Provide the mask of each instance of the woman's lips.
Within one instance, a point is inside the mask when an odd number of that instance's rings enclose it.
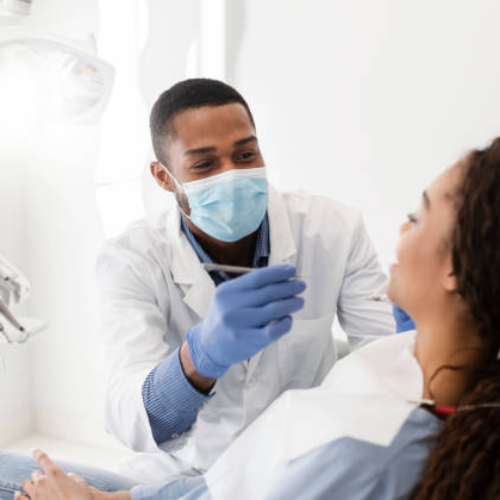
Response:
[[[399,266],[399,264],[397,263],[392,263],[389,268],[389,270],[391,273],[395,271]]]

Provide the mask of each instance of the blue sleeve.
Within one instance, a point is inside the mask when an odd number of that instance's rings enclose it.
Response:
[[[264,499],[269,500],[286,500],[292,498],[337,499],[362,500],[375,499],[392,500],[408,498],[419,480],[433,442],[432,436],[441,429],[441,423],[433,416],[425,410],[419,408],[413,412],[391,444],[387,447],[351,438],[341,438],[320,447],[292,461],[278,474]]]
[[[157,444],[176,438],[191,427],[197,416],[200,407],[211,397],[196,390],[189,381],[183,371],[179,355],[180,349],[177,349],[151,371],[144,383],[142,390],[143,401],[149,420],[154,438]]]
[[[183,500],[213,500],[203,476],[195,476],[181,478],[162,485],[143,485],[132,488],[131,493],[131,500],[164,500],[168,499]]]
[[[377,458],[378,446],[348,438],[343,438],[328,445],[323,446],[289,463],[282,472],[278,474],[264,499],[269,500],[283,500],[291,498],[312,498],[320,500],[335,499],[364,500],[370,498],[376,498],[372,494],[377,484],[377,474],[379,464]],[[367,456],[371,456],[372,460],[367,463],[362,459]]]

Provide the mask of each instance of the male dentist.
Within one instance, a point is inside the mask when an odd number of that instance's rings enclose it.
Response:
[[[134,224],[121,235],[107,242],[97,260],[97,272],[102,298],[102,329],[109,375],[106,391],[106,424],[109,431],[137,454],[122,464],[120,472],[140,481],[164,481],[178,474],[198,474],[208,469],[240,432],[286,389],[312,387],[320,384],[338,357],[331,330],[336,315],[348,337],[352,349],[396,330],[389,303],[372,299],[385,293],[386,280],[359,213],[325,197],[275,191],[267,182],[265,162],[259,148],[254,120],[246,102],[236,90],[221,82],[207,79],[191,79],[175,85],[158,97],[150,117],[152,140],[157,160],[150,165],[151,173],[162,190],[175,194],[176,205],[163,213]],[[202,262],[260,268],[240,276],[204,270]]]

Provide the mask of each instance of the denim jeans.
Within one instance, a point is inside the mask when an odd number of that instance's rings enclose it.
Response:
[[[23,481],[30,478],[32,472],[40,469],[35,459],[27,455],[0,451],[0,500],[13,500],[15,491],[21,491],[21,485]],[[72,472],[81,475],[87,482],[91,486],[107,492],[121,490],[129,490],[138,483],[117,474],[84,466],[58,461],[58,465],[67,472]]]

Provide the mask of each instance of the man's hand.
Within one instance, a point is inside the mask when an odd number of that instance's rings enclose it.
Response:
[[[24,481],[22,485],[26,495],[19,492],[15,493],[15,500],[105,500],[130,500],[130,494],[127,492],[105,493],[91,487],[79,476],[75,474],[67,474],[49,458],[47,454],[39,450],[35,450],[33,454],[43,471],[36,471],[32,473],[31,478]]]
[[[206,318],[189,330],[187,336],[190,357],[197,372],[205,377],[216,379],[223,375],[231,365],[249,358],[289,331],[292,325],[291,314],[301,309],[304,305],[304,300],[296,296],[305,290],[306,286],[303,281],[295,280],[296,268],[290,265],[277,265],[258,269],[220,285],[216,290],[213,300]]]

